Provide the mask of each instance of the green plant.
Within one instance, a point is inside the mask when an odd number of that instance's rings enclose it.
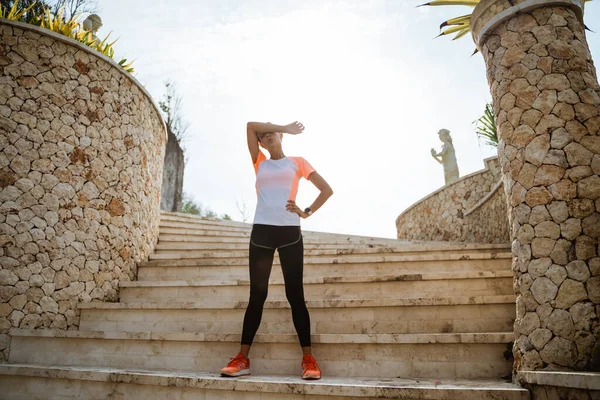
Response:
[[[133,60],[128,63],[127,64],[127,59],[123,58],[118,64],[129,73],[133,73],[134,71],[134,67],[133,69],[132,65],[135,60]]]
[[[31,10],[35,5],[36,3],[31,4],[30,6],[23,9],[18,6],[19,2],[18,0],[13,3],[13,5],[10,10],[0,6],[0,18],[3,18],[15,21],[22,21],[25,14]]]
[[[231,216],[225,213],[219,216],[218,214],[208,207],[204,207],[201,203],[197,203],[192,196],[187,193],[183,192],[182,199],[182,205],[181,212],[183,213],[195,215],[206,218],[226,220],[232,220]]]
[[[41,27],[74,39],[79,39],[79,15],[67,20],[63,16],[63,9],[60,9],[58,13],[54,14],[47,8],[41,18]]]
[[[17,2],[19,9],[24,11],[24,13],[18,21],[33,24],[37,24],[35,18],[37,16],[41,15],[46,7],[49,7],[48,0],[0,0],[0,7],[6,10],[4,16],[0,16],[0,18],[6,18],[8,13],[13,7]]]
[[[465,15],[447,20],[440,25],[440,30],[444,29],[438,37],[456,33],[454,40],[461,38],[470,32],[471,18],[471,13]],[[482,0],[435,0],[420,5],[417,7],[426,6],[441,6],[460,5],[475,8]],[[593,0],[584,0],[587,2]]]
[[[484,115],[477,120],[473,122],[478,124],[476,127],[476,133],[480,139],[486,140],[485,144],[489,145],[496,148],[498,147],[498,141],[496,121],[492,105],[488,103],[485,107]]]
[[[93,37],[91,33],[82,29],[80,25],[80,15],[76,15],[68,19],[65,18],[64,6],[54,12],[46,5],[40,15],[34,15],[29,23],[41,26],[41,27],[74,39],[94,49],[109,58],[114,59],[114,45],[118,39],[108,42],[111,32],[99,43]],[[15,0],[10,11],[0,5],[0,17],[18,21],[22,21],[24,15],[31,10],[38,3],[34,3],[24,9],[19,8],[19,0]],[[130,73],[134,73],[133,62],[123,58],[117,64]]]

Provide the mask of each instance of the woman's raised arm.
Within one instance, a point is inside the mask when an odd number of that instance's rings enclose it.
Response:
[[[259,146],[259,134],[263,133],[272,132],[295,134],[299,134],[304,130],[304,126],[300,122],[296,121],[287,125],[277,125],[269,123],[257,122],[247,122],[247,138],[248,148],[252,158],[252,162],[255,164],[258,158]]]

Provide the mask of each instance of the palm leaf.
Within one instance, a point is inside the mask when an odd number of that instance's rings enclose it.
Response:
[[[451,19],[444,22],[440,25],[440,29],[442,29],[447,26],[450,25],[464,24],[466,23],[470,25],[471,15],[472,14],[468,14],[462,16]]]
[[[476,133],[480,139],[486,140],[485,144],[489,145],[493,147],[498,147],[498,140],[496,122],[494,113],[492,105],[488,103],[485,108],[484,115],[476,121],[474,121],[475,124],[479,123],[476,127]]]
[[[469,28],[465,28],[465,29],[458,33],[453,39],[454,40],[460,39],[461,38],[470,32],[470,30]]]
[[[447,35],[465,30],[468,32],[469,32],[470,25],[457,25],[455,26],[449,27],[449,28],[439,34],[438,37],[440,36]]]
[[[451,27],[442,32],[437,36],[445,36],[453,33],[457,33],[453,40],[456,40],[462,38],[470,32],[470,24],[471,14],[467,14],[462,16],[450,19],[444,22],[440,25],[440,29]],[[417,6],[417,7],[428,6],[468,6],[474,8],[482,1],[480,0],[434,0]],[[479,49],[475,49],[473,55],[477,53]],[[586,3],[593,0],[585,0]],[[589,30],[586,25],[585,28]]]

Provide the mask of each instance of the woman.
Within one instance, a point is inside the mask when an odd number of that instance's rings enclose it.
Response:
[[[269,123],[249,122],[247,126],[247,142],[256,174],[257,206],[250,240],[249,257],[250,295],[249,303],[244,317],[240,352],[221,371],[221,375],[234,377],[250,374],[250,363],[248,356],[254,337],[260,325],[264,303],[267,297],[268,285],[275,249],[278,251],[285,284],[286,296],[291,306],[293,322],[303,351],[302,379],[321,379],[321,372],[311,352],[310,329],[310,320],[303,293],[303,243],[300,225],[300,218],[307,218],[319,209],[333,193],[329,185],[314,169],[307,161],[300,157],[286,157],[282,149],[282,133],[299,134],[304,130],[304,126],[297,121],[288,125],[282,126]],[[320,194],[310,206],[302,210],[295,202],[299,180],[301,176],[310,181],[320,190]],[[259,146],[265,148],[270,154],[270,159],[266,158]]]

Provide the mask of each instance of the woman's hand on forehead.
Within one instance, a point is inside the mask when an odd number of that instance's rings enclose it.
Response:
[[[298,121],[289,124],[285,126],[286,128],[286,132],[284,133],[293,134],[299,134],[303,132],[305,128],[303,124]]]

